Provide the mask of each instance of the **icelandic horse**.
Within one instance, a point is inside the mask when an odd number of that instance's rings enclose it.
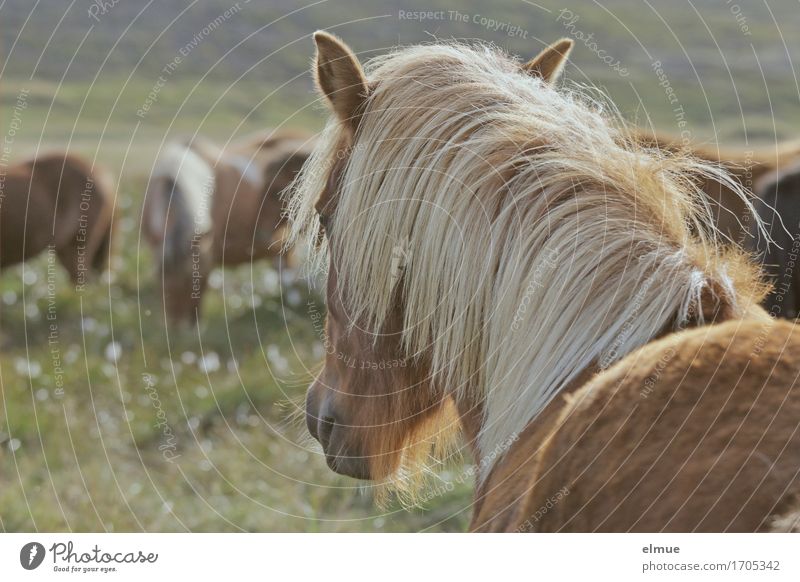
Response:
[[[743,531],[797,528],[800,460],[800,392],[797,387],[800,335],[792,324],[773,321],[758,304],[767,290],[745,252],[722,245],[697,181],[710,176],[746,196],[720,168],[684,154],[644,148],[586,98],[554,87],[573,42],[561,39],[525,65],[491,47],[456,43],[407,47],[369,62],[365,70],[342,40],[317,31],[314,73],[318,89],[333,113],[296,185],[289,209],[293,239],[312,245],[311,264],[328,270],[325,365],[306,394],[306,423],[332,470],[357,478],[412,487],[425,470],[431,447],[454,433],[453,405],[477,466],[472,531]]]
[[[156,160],[145,195],[142,221],[145,238],[158,258],[164,305],[168,319],[178,323],[195,323],[200,317],[202,299],[210,272],[216,267],[235,266],[266,258],[278,267],[286,257],[281,255],[284,241],[285,223],[281,193],[290,184],[310,153],[312,139],[306,134],[286,130],[263,132],[221,149],[199,137],[188,143],[173,142],[166,145]]]
[[[109,267],[113,230],[114,185],[112,177],[104,170],[73,154],[65,153],[48,153],[12,166],[0,179],[0,268],[5,268],[28,260],[50,248],[73,282],[80,290],[90,276],[98,274]]]

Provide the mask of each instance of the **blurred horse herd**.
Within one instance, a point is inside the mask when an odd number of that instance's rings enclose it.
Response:
[[[280,269],[304,234],[328,266],[328,350],[324,369],[307,393],[307,423],[333,471],[380,482],[404,468],[419,444],[424,449],[458,424],[479,463],[472,529],[514,531],[558,529],[796,529],[797,462],[792,415],[769,419],[780,389],[793,389],[789,372],[799,341],[790,324],[778,323],[760,338],[765,321],[796,318],[800,312],[800,142],[775,144],[757,151],[702,147],[644,129],[630,129],[626,139],[600,115],[554,88],[573,43],[562,39],[528,63],[457,44],[411,47],[364,69],[347,46],[332,35],[317,32],[316,84],[333,115],[323,135],[272,129],[223,146],[201,137],[166,144],[153,164],[140,213],[142,231],[157,260],[156,277],[168,319],[179,324],[197,323],[211,270],[267,259]],[[17,164],[5,178],[0,216],[0,262],[4,268],[51,249],[77,284],[109,267],[114,251],[114,187],[109,172],[74,155],[54,153]],[[729,385],[740,368],[748,386],[760,386],[768,397],[753,401],[751,391],[707,401],[702,386]],[[727,435],[737,419],[752,419],[732,448],[696,431],[722,418]],[[650,390],[635,416],[644,420],[632,429],[621,420],[635,393],[631,376]],[[581,241],[583,256],[559,262],[584,274],[566,275],[542,248],[558,255],[566,241]],[[714,463],[691,461],[672,489],[674,458],[695,446]],[[668,452],[666,430],[700,414],[679,450]],[[486,271],[464,272],[456,257],[491,258]],[[663,499],[656,503],[653,490],[632,494],[643,480],[664,483]],[[746,366],[746,351],[778,363]],[[589,293],[583,302],[564,303],[571,290]],[[351,367],[341,353],[355,355],[369,366]],[[740,348],[744,337],[758,337],[758,349]],[[735,464],[748,450],[758,467]],[[397,241],[403,241],[403,265],[395,265]],[[533,517],[557,503],[546,522]],[[652,387],[659,384],[670,387],[661,399]],[[447,209],[448,219],[435,219],[435,208]],[[591,458],[609,457],[604,471]],[[521,372],[508,366],[524,361],[530,365]],[[550,285],[536,278],[546,266]],[[629,287],[614,295],[612,287],[622,281]],[[528,374],[553,372],[532,383]],[[683,396],[672,397],[689,375]],[[491,373],[502,387],[490,391]],[[612,481],[618,488],[597,496]],[[488,208],[492,224],[481,228]]]
[[[228,145],[224,149],[203,138],[168,143],[160,153],[152,169],[141,213],[142,232],[158,260],[157,276],[163,286],[165,314],[176,323],[192,323],[199,317],[203,293],[211,270],[222,265],[234,266],[269,257],[278,266],[282,250],[285,219],[281,194],[288,187],[310,153],[314,137],[299,131],[267,131]],[[114,181],[111,172],[73,154],[51,153],[12,166],[3,184],[4,200],[0,214],[0,262],[3,268],[25,261],[51,248],[75,284],[83,284],[110,265],[114,234]]]
[[[202,137],[166,144],[152,169],[140,216],[143,235],[158,259],[157,276],[161,282],[166,315],[174,322],[192,323],[200,316],[203,295],[211,269],[269,258],[278,269],[283,265],[279,257],[286,252],[286,191],[314,148],[314,136],[299,130],[268,130],[222,147]],[[49,153],[10,167],[3,185],[4,199],[0,214],[0,264],[3,268],[23,262],[51,247],[74,283],[82,283],[111,265],[115,197],[113,173],[74,154]],[[640,130],[638,137],[647,146],[676,151],[687,148],[693,155],[724,167],[748,191],[761,218],[766,222],[771,240],[758,234],[745,203],[724,184],[710,179],[703,183],[722,235],[758,256],[773,287],[765,305],[772,314],[791,319],[800,315],[800,269],[793,268],[798,256],[797,234],[800,223],[800,142],[781,143],[755,151],[725,147],[690,147],[671,135]]]

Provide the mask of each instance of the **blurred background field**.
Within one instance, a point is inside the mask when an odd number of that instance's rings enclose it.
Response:
[[[0,530],[215,531],[373,531],[464,530],[468,520],[471,488],[455,463],[442,473],[439,491],[421,509],[375,508],[367,487],[331,473],[297,420],[306,386],[323,353],[308,313],[323,302],[301,282],[283,279],[266,263],[216,272],[205,300],[205,318],[199,330],[177,332],[166,327],[155,284],[155,264],[140,237],[141,203],[149,168],[166,139],[203,134],[221,143],[269,127],[320,128],[326,114],[315,98],[308,70],[313,48],[310,33],[321,27],[340,34],[365,60],[396,45],[444,39],[482,39],[527,59],[558,36],[577,39],[566,82],[599,85],[627,118],[674,134],[686,128],[694,141],[749,148],[800,137],[799,88],[795,64],[800,56],[800,5],[794,0],[754,2],[613,0],[572,2],[392,0],[248,1],[215,0],[162,2],[142,0],[52,2],[0,0],[0,107],[10,164],[43,151],[67,148],[111,169],[118,179],[118,237],[113,272],[79,293],[60,269],[48,270],[47,256],[1,273],[0,286]],[[52,344],[47,314],[55,312],[58,339]],[[54,353],[62,360],[63,378],[54,374]],[[170,463],[162,453],[167,443],[178,456]],[[21,94],[26,106],[12,119]]]

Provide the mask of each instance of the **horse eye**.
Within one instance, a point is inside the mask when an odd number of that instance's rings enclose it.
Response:
[[[319,221],[321,228],[323,232],[327,232],[328,230],[328,225],[329,217],[323,213],[319,213],[318,218],[319,216]]]
[[[323,215],[319,215],[319,231],[318,229],[316,244],[318,245],[322,245],[327,235],[328,230],[327,227],[327,219]]]

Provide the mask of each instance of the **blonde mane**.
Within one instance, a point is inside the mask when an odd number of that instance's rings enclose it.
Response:
[[[696,180],[711,176],[738,192],[750,207],[744,192],[719,167],[684,155],[639,147],[613,115],[578,92],[557,89],[521,70],[519,63],[491,47],[441,44],[408,48],[370,61],[364,69],[371,89],[353,143],[348,152],[327,237],[334,241],[338,278],[353,324],[379,333],[391,311],[401,304],[405,320],[403,342],[408,357],[429,356],[435,381],[458,398],[468,394],[484,401],[485,417],[478,443],[484,456],[513,440],[556,394],[591,365],[609,365],[668,329],[702,321],[701,296],[707,290],[740,313],[761,291],[754,272],[742,255],[718,252],[716,229]],[[341,142],[341,122],[332,119],[296,183],[290,210],[294,238],[316,239],[320,227],[314,205],[324,188]],[[327,243],[317,246],[317,266],[325,265]],[[404,259],[398,276],[398,255]]]

